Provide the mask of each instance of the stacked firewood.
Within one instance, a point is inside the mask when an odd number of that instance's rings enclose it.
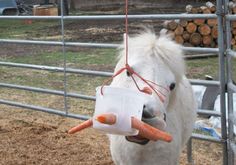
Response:
[[[228,5],[229,6],[229,10],[231,14],[236,14],[236,0],[232,0],[234,1],[230,1]]]
[[[232,37],[231,41],[232,49],[236,50],[236,21],[232,21],[231,23],[231,27],[232,31],[231,29]],[[232,0],[234,1],[230,1],[228,6],[229,6],[230,15],[231,14],[236,14],[236,0]]]
[[[218,34],[217,25],[217,19],[193,19],[189,20],[183,19],[179,19],[181,20],[173,20],[165,21],[163,25],[164,27],[165,28],[161,30],[161,33],[166,33],[173,37],[173,38],[177,43],[182,44],[185,46],[206,47],[217,47],[217,38]],[[216,12],[216,7],[213,3],[209,2],[207,2],[204,6],[198,7],[194,7],[191,5],[187,5],[186,8],[186,12],[190,14],[211,14]]]

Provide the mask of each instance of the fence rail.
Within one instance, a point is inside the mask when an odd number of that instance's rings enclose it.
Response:
[[[43,45],[60,46],[74,46],[98,48],[117,48],[121,45],[117,44],[101,43],[91,43],[75,42],[71,42],[53,41],[43,41],[27,40],[23,40],[5,39],[0,39],[0,43],[4,43],[19,44],[28,44]],[[183,51],[189,52],[208,53],[218,53],[219,51],[219,49],[217,48],[209,48],[191,47],[182,47]]]
[[[96,15],[92,16],[17,16],[19,17],[11,16],[0,16],[0,19],[31,19],[52,20],[62,20],[60,19],[69,20],[123,20],[125,19],[125,15]],[[212,19],[217,18],[217,15],[215,14],[203,14],[205,15],[199,14],[151,14],[147,15],[128,15],[128,19],[130,20],[134,20],[153,19],[168,20],[179,19],[195,19],[199,18],[206,19]]]

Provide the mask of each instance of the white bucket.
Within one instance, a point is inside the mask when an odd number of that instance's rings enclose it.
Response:
[[[93,128],[103,131],[107,133],[114,134],[124,135],[128,136],[132,135],[136,135],[138,134],[138,130],[132,128],[131,125],[131,117],[135,117],[140,120],[141,120],[142,115],[143,111],[143,107],[147,101],[147,100],[150,96],[147,94],[129,89],[125,88],[112,87],[108,86],[104,86],[103,89],[103,96],[101,93],[101,87],[96,88],[96,100],[95,111],[93,121]],[[112,125],[103,124],[95,120],[96,116],[101,114],[105,114],[106,113],[112,113],[117,116],[116,117],[116,123]]]

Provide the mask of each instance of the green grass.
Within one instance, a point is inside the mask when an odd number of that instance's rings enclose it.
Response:
[[[0,81],[8,83],[18,84],[39,87],[43,87],[53,89],[64,90],[64,77],[63,73],[42,71],[37,70],[33,70],[18,68],[0,67]],[[74,52],[66,52],[66,61],[67,67],[82,69],[80,68],[95,70],[107,70],[112,71],[115,65],[116,61],[116,54],[114,50],[108,49],[96,49],[92,50],[84,49],[82,51]],[[64,57],[61,52],[47,52],[36,55],[14,56],[6,56],[3,58],[0,57],[0,60],[10,62],[31,64],[42,65],[55,66],[59,66],[63,67]],[[68,89],[71,91],[79,91],[86,94],[86,89],[93,87],[93,84],[99,85],[105,78],[98,77],[86,76],[71,74],[67,74],[68,84]],[[85,88],[82,87],[85,86]]]
[[[218,62],[218,58],[203,58],[205,59],[200,59],[188,60],[186,61],[187,67],[187,77],[193,79],[204,79],[205,75],[210,75],[215,78],[219,77],[218,76],[218,69],[219,71]]]
[[[33,23],[29,24],[26,23],[25,20],[4,20],[4,19],[0,21],[0,38],[8,39],[8,38],[12,39],[13,38],[23,39],[26,38],[31,35],[32,36],[41,36],[47,34],[47,28],[52,27],[56,25],[59,25],[60,22],[52,20],[48,21],[41,20],[33,21]],[[46,33],[40,33],[37,31],[44,29],[45,29],[44,32]]]
[[[116,59],[116,54],[115,50],[111,49],[99,49],[93,50],[83,49],[83,50],[76,52],[66,52],[65,56],[67,64],[74,67],[90,65],[101,65],[114,66],[116,62],[115,57]],[[20,63],[35,64],[40,65],[61,66],[63,65],[64,61],[64,54],[60,52],[43,52],[43,53],[35,55],[27,55],[18,57],[16,56],[4,57],[0,57],[1,62],[2,61],[6,61]]]

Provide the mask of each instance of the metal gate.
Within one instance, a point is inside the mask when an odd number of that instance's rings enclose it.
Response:
[[[227,138],[228,146],[228,164],[233,165],[235,165],[236,163],[236,142],[234,130],[234,126],[236,125],[236,116],[235,109],[236,107],[233,106],[234,102],[233,104],[234,97],[233,99],[233,93],[236,93],[236,85],[232,75],[233,69],[232,61],[236,56],[236,52],[232,50],[230,45],[232,36],[231,35],[231,21],[236,20],[236,19],[235,15],[231,15],[229,12],[229,2],[230,1],[226,0],[224,6],[225,12],[225,16],[226,44],[226,51],[225,51],[227,62],[227,88],[227,92],[228,114],[228,140]]]
[[[160,20],[187,19],[191,19],[200,18],[204,19],[217,18],[218,22],[218,48],[185,47],[184,50],[191,52],[198,52],[217,53],[219,58],[219,81],[195,80],[190,80],[193,85],[215,86],[219,88],[220,92],[220,106],[221,112],[219,113],[204,109],[200,109],[197,111],[199,115],[204,114],[221,117],[221,131],[222,135],[220,140],[218,139],[203,135],[197,134],[193,134],[188,144],[188,161],[193,163],[191,152],[192,152],[191,139],[194,138],[219,143],[221,143],[223,147],[223,164],[226,165],[230,164],[231,165],[236,164],[236,159],[233,158],[236,153],[236,149],[235,138],[233,132],[233,125],[236,124],[236,115],[233,115],[233,95],[232,93],[236,91],[236,87],[232,80],[231,71],[232,70],[231,61],[232,57],[236,57],[236,52],[233,52],[230,48],[230,40],[231,42],[230,30],[231,26],[229,21],[236,20],[236,16],[228,14],[228,0],[217,0],[217,14],[162,14],[140,15],[128,15],[129,20],[159,19]],[[23,103],[0,99],[0,104],[2,104],[25,108],[33,110],[46,112],[50,113],[84,120],[89,118],[89,116],[79,114],[75,114],[68,111],[67,102],[67,98],[73,98],[84,99],[94,101],[96,97],[92,96],[89,96],[77,93],[71,93],[67,91],[67,73],[76,74],[80,74],[109,77],[113,73],[90,70],[77,69],[69,68],[66,64],[66,53],[65,46],[71,46],[97,48],[97,47],[108,48],[117,48],[119,44],[92,43],[74,42],[65,42],[64,25],[64,20],[90,20],[88,21],[97,20],[125,20],[125,15],[105,15],[83,16],[63,16],[63,8],[61,8],[61,16],[0,16],[0,20],[7,19],[21,19],[25,20],[30,19],[39,20],[60,20],[61,25],[62,37],[61,41],[42,41],[26,40],[0,39],[0,44],[5,43],[24,44],[53,45],[62,46],[62,50],[64,57],[64,67],[56,67],[18,63],[6,62],[0,61],[0,66],[16,67],[28,69],[51,71],[60,72],[64,73],[64,89],[63,91],[25,86],[14,84],[0,83],[0,87],[44,93],[63,96],[65,101],[64,107],[64,111],[32,105],[24,104]],[[229,118],[228,123],[228,127],[226,126],[227,122],[226,115],[226,99],[225,94],[227,88],[228,94],[227,98],[228,104],[228,114]],[[61,0],[61,6],[63,6],[63,0]],[[225,63],[225,57],[227,57],[227,63]],[[227,68],[227,74],[225,73]],[[227,41],[225,45],[225,40]]]

